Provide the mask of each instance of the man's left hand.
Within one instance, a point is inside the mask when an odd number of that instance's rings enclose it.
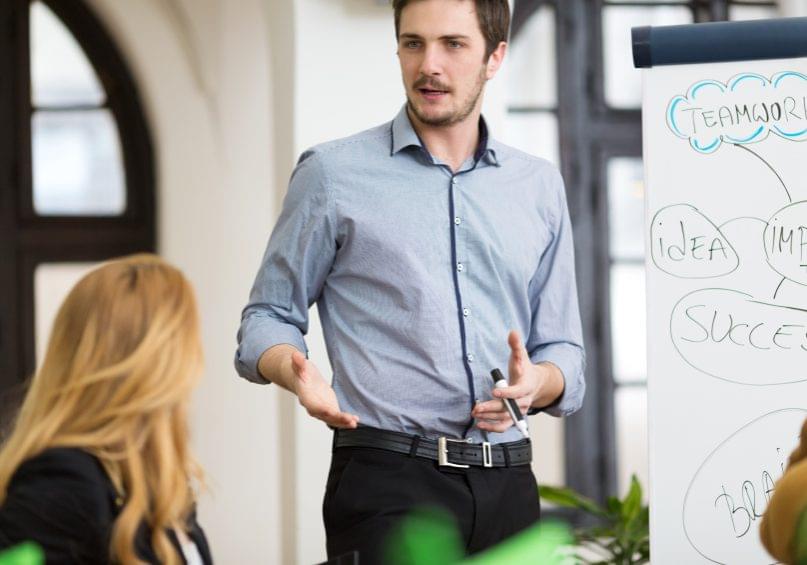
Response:
[[[477,428],[493,432],[504,432],[513,425],[513,421],[500,399],[505,398],[515,399],[521,411],[526,414],[530,407],[550,405],[563,391],[563,377],[559,369],[551,363],[532,363],[518,332],[514,330],[508,334],[508,341],[511,351],[508,367],[509,379],[509,386],[502,388],[494,388],[492,394],[496,399],[478,403],[470,413],[477,421]]]

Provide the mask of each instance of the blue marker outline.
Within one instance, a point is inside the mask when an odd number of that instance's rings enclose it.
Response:
[[[761,75],[754,73],[745,73],[740,75],[731,81],[730,91],[733,91],[738,84],[744,80],[748,78],[755,78],[759,79],[762,83],[764,88],[769,82],[767,78]]]
[[[799,132],[792,133],[788,133],[781,130],[777,125],[773,125],[773,127],[779,135],[784,136],[788,138],[794,138],[802,136],[807,133],[807,128]]]
[[[783,79],[789,76],[795,76],[803,80],[807,81],[807,76],[797,72],[793,71],[784,71],[775,76],[775,82],[772,77],[771,81],[774,87],[778,87],[779,82]]]
[[[736,143],[746,143],[750,141],[756,137],[765,130],[764,126],[759,126],[759,128],[752,134],[748,137],[743,139],[736,139],[727,135],[723,136],[729,141]]]
[[[721,93],[725,92],[725,86],[718,81],[712,79],[708,79],[695,84],[691,89],[688,98],[695,99],[698,90],[706,86],[714,86],[718,88]]]
[[[722,138],[718,137],[709,145],[705,147],[701,147],[696,138],[691,140],[691,141],[695,149],[703,153],[707,153],[712,152],[715,147],[720,143],[721,139]]]
[[[688,139],[689,136],[682,133],[678,127],[675,121],[674,114],[675,109],[679,103],[685,100],[685,97],[679,95],[670,106],[668,110],[668,121],[674,131],[674,133],[683,139]]]

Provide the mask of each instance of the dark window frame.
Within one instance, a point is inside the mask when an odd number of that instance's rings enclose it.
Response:
[[[123,56],[101,22],[81,0],[41,0],[61,21],[79,43],[106,92],[105,107],[110,110],[118,128],[126,186],[126,207],[121,216],[44,216],[36,214],[33,207],[31,144],[31,119],[29,29],[30,0],[8,0],[0,4],[0,76],[9,77],[0,83],[0,258],[0,410],[4,414],[20,395],[24,381],[34,371],[35,359],[34,275],[38,265],[49,262],[78,262],[99,261],[139,251],[154,251],[156,245],[155,210],[155,167],[152,141],[136,84]]]

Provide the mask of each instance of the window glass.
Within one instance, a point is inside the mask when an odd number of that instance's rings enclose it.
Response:
[[[38,265],[34,275],[34,295],[36,362],[37,368],[41,365],[54,320],[61,304],[72,288],[82,277],[95,267],[98,263],[51,263]]]
[[[31,3],[30,18],[31,79],[32,104],[38,107],[89,105],[96,106],[104,103],[105,95],[93,68],[76,40],[49,8],[39,1]]]
[[[755,6],[733,5],[729,7],[729,16],[731,20],[753,20],[775,18],[781,17],[779,10],[773,6]]]
[[[610,158],[607,165],[608,207],[609,213],[609,245],[611,258],[617,260],[641,260],[644,256],[644,197],[643,164],[641,158]]]
[[[552,107],[556,106],[556,94],[557,88],[556,73],[555,18],[554,10],[545,6],[538,9],[521,28],[517,37],[511,43],[508,54],[509,106]]]
[[[614,264],[610,271],[610,285],[611,335],[614,379],[616,383],[646,381],[646,312],[645,289],[645,271],[643,265],[627,264]]]
[[[505,119],[505,129],[501,138],[503,142],[535,156],[544,158],[557,165],[559,164],[559,152],[557,119],[553,112],[509,112]]]
[[[628,491],[632,474],[636,474],[643,487],[643,494],[646,502],[648,493],[648,452],[647,429],[647,390],[643,387],[621,387],[615,391],[615,409],[618,489],[619,496],[624,496]]]
[[[641,106],[641,72],[633,67],[631,28],[638,26],[674,25],[692,23],[692,12],[688,7],[668,6],[605,6],[602,11],[602,27],[604,69],[604,92],[606,104],[612,108],[637,109]]]
[[[111,113],[104,109],[84,111],[38,111],[34,113],[32,127],[32,157],[34,210],[40,215],[118,215],[124,212],[126,202],[125,183],[121,150],[117,128]]]

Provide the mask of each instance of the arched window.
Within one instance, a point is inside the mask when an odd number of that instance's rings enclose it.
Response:
[[[7,404],[0,403],[0,413],[6,413],[14,391],[33,371],[46,337],[52,312],[73,280],[91,265],[107,258],[138,251],[151,251],[155,248],[154,167],[151,142],[135,83],[117,47],[98,20],[81,0],[6,0],[0,4],[0,208],[0,395]]]

